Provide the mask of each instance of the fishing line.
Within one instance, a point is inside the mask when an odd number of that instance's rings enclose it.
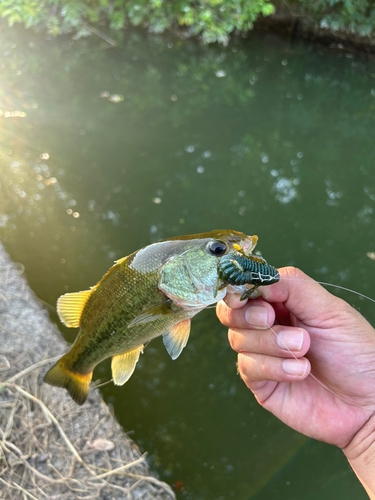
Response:
[[[337,285],[330,283],[313,280],[314,282],[322,285],[329,286],[341,289],[355,294],[372,302],[375,303],[375,299],[372,298],[354,290],[338,285]],[[311,280],[299,278],[280,278],[280,280],[289,280],[298,281],[311,282]]]
[[[374,410],[366,407],[362,405],[360,405],[348,400],[342,396],[341,396],[335,392],[325,384],[321,381],[314,375],[310,371],[309,375],[319,384],[326,390],[346,403],[357,407],[369,411],[373,412]],[[265,324],[275,335],[279,341],[283,344],[285,348],[292,356],[292,357],[300,363],[302,363],[302,361],[296,357],[294,353],[289,349],[280,337],[274,330],[272,327],[265,322]],[[303,281],[307,281],[309,280],[305,280]]]

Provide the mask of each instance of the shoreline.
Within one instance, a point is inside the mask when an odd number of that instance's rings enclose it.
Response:
[[[317,26],[310,17],[303,14],[293,13],[283,5],[276,5],[276,13],[266,17],[260,16],[254,23],[254,29],[261,31],[265,31],[287,36],[295,40],[303,40],[322,45],[328,48],[336,49],[348,52],[358,52],[370,54],[375,53],[375,35],[371,36],[360,36],[356,33],[348,31],[334,31]]]

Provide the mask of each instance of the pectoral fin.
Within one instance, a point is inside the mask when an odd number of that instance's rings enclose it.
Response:
[[[140,313],[137,317],[132,320],[128,326],[129,327],[150,322],[160,318],[165,315],[174,312],[174,311],[171,307],[173,303],[169,298],[168,300],[159,303],[148,308]]]
[[[112,357],[112,362],[111,366],[114,383],[116,385],[122,385],[129,380],[134,371],[140,355],[143,351],[143,345],[129,352],[123,354],[117,355]]]
[[[176,325],[167,333],[163,335],[163,341],[166,348],[172,359],[175,360],[181,353],[183,349],[186,345],[189,337],[191,321],[190,319],[181,322]]]

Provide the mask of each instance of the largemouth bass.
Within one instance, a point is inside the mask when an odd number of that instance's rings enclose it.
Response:
[[[96,365],[108,357],[112,357],[112,373],[115,385],[123,385],[131,376],[145,344],[156,337],[162,335],[165,346],[172,359],[176,359],[186,345],[190,331],[191,318],[208,306],[224,298],[227,292],[240,292],[245,299],[256,286],[274,283],[279,279],[278,272],[263,259],[251,254],[259,238],[230,230],[216,230],[211,232],[172,238],[147,246],[117,261],[98,283],[89,290],[62,295],[57,301],[57,311],[62,322],[69,327],[81,327],[72,348],[45,374],[44,381],[52,385],[65,388],[76,403],[83,404],[87,397],[93,371]]]

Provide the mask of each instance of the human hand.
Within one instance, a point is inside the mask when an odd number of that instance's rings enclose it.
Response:
[[[344,301],[334,296],[298,269],[287,267],[279,270],[281,278],[277,284],[261,288],[262,298],[240,302],[239,296],[227,295],[227,304],[220,300],[217,306],[217,314],[221,322],[230,328],[228,333],[231,346],[238,353],[238,370],[245,383],[252,391],[260,404],[289,426],[310,437],[345,448],[369,420],[375,409],[375,332],[371,325],[354,309]],[[310,371],[325,387],[309,375]]]

